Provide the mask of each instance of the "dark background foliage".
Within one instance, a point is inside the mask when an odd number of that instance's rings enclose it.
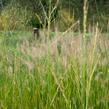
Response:
[[[11,4],[13,6],[14,4],[14,6],[18,5],[20,9],[21,7],[22,9],[22,11],[26,9],[29,15],[31,16],[28,21],[28,25],[35,27],[33,26],[35,26],[40,28],[45,22],[46,21],[45,16],[43,10],[43,7],[44,7],[45,10],[48,15],[49,10],[49,6],[50,0],[0,0],[0,10],[1,14],[2,12],[7,6]],[[88,23],[89,25],[93,25],[94,23],[99,22],[100,27],[104,30],[107,31],[105,27],[108,22],[109,14],[109,0],[89,0],[88,3],[89,3],[88,16]],[[83,4],[84,0],[59,0],[59,3],[57,8],[52,15],[51,23],[55,18],[55,21],[57,21],[56,19],[59,19],[59,11],[64,9],[66,10],[70,10],[67,12],[71,15],[74,15],[74,19],[75,21],[79,20],[80,21],[80,25],[82,28],[83,11]],[[51,0],[51,6],[53,7],[55,4],[57,0]],[[40,16],[41,22],[39,20],[36,15],[36,14]],[[47,26],[47,21],[46,24]],[[41,6],[41,2],[42,4]],[[62,20],[61,18],[60,20]],[[66,20],[67,22],[67,19]]]

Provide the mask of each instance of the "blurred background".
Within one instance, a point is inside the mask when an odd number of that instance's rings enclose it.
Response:
[[[77,31],[79,27],[82,32],[83,28],[82,26],[83,22],[83,7],[84,1],[82,0],[0,0],[0,30],[27,30],[31,28],[31,27],[44,28],[48,26],[48,18],[50,14],[50,20],[49,18],[50,24],[50,28],[51,30],[55,30],[55,28],[58,28],[59,31],[64,31],[70,27],[73,24],[78,21],[80,22],[80,24],[75,26],[74,31]],[[94,25],[97,21],[99,24],[99,28],[104,32],[108,31],[109,29],[109,0],[89,0],[88,3],[88,11],[87,28],[93,28]],[[51,11],[51,15],[50,13]]]

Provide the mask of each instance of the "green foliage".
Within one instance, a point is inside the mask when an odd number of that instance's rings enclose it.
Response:
[[[72,26],[76,21],[80,20],[80,26],[83,27],[83,0],[61,0],[53,13],[52,14],[52,10],[55,6],[56,0],[11,0],[2,0],[4,4],[0,5],[1,10],[0,15],[0,30],[3,30],[5,32],[0,32],[0,109],[49,109],[109,109],[109,67],[108,38],[107,40],[96,38],[100,34],[97,27],[93,28],[92,25],[95,25],[96,22],[99,22],[99,27],[104,31],[108,31],[107,25],[108,19],[108,0],[88,0],[89,6],[88,13],[88,19],[86,19],[85,25],[87,28],[90,24],[95,32],[95,34],[90,34],[95,38],[91,40],[89,36],[85,30],[84,34],[87,38],[85,44],[83,41],[82,43],[75,39],[75,44],[73,39],[71,44],[66,39],[62,46],[62,42],[56,40],[58,45],[52,44],[52,52],[50,49],[50,44],[54,37],[56,33],[50,32],[51,26],[54,30],[55,27],[59,29],[59,31],[65,31],[63,37],[71,36],[74,35],[72,31],[70,34],[69,30],[72,30]],[[51,40],[50,41],[46,40],[45,46],[40,45],[38,41],[33,41],[32,36],[33,36],[30,32],[18,33],[17,34],[18,30],[28,30],[28,26],[41,27],[48,26],[48,35]],[[56,46],[56,54],[53,50]],[[40,55],[39,57],[35,57],[36,54]],[[46,51],[48,45],[49,50]],[[38,51],[38,46],[41,51]],[[46,53],[43,56],[43,51]],[[57,32],[55,36],[58,36]],[[59,36],[61,35],[59,32]],[[33,53],[32,48],[34,51]]]
[[[80,109],[85,109],[86,101],[88,97],[88,106],[86,109],[90,108],[97,109],[108,109],[109,107],[109,96],[108,98],[109,91],[108,93],[109,87],[109,77],[108,79],[109,74],[108,69],[109,71],[109,65],[108,58],[106,55],[102,56],[102,54],[99,58],[99,53],[98,48],[94,49],[96,45],[90,50],[89,50],[91,46],[87,50],[87,57],[86,55],[81,57],[81,55],[77,54],[75,55],[79,55],[79,59],[74,56],[74,53],[68,55],[66,59],[67,64],[63,61],[62,52],[62,47],[60,42],[58,42],[57,48],[59,55],[54,55],[52,56],[48,53],[40,58],[33,58],[29,55],[28,54],[24,55],[18,49],[17,50],[15,44],[17,40],[18,43],[20,38],[23,42],[24,40],[29,34],[28,38],[31,34],[30,33],[26,33],[12,32],[9,37],[9,33],[6,35],[8,35],[7,39],[8,43],[0,44],[0,99],[0,107],[3,109],[9,108],[13,109],[18,108],[29,109],[33,108],[40,109],[45,109],[43,108],[50,109],[73,109],[71,108]],[[1,39],[4,43],[4,37],[5,33],[1,33],[0,36],[1,36],[0,41]],[[107,59],[106,63],[103,63],[102,59]],[[97,48],[99,43],[97,41]],[[86,58],[86,61],[84,62],[84,58]],[[28,45],[30,48],[32,47]],[[92,74],[93,72],[93,76],[91,76]],[[83,52],[82,50],[81,53]],[[106,52],[108,51],[103,51]],[[77,44],[77,40],[76,43]]]
[[[0,16],[0,22],[1,26],[0,24],[0,30],[9,30],[7,31],[12,30],[21,30],[25,29],[26,26],[30,16],[27,14],[30,13],[26,11],[28,10],[25,10],[17,4],[18,5],[9,4],[9,5],[5,7],[5,8],[2,12]]]
[[[1,20],[2,18],[4,23],[5,22],[7,21],[7,18],[5,18],[6,15],[11,15],[13,13],[14,13],[12,16],[8,18],[9,19],[10,19],[14,16],[16,21],[17,20],[22,19],[23,23],[20,23],[20,21],[18,26],[17,24],[18,29],[21,28],[25,28],[23,27],[19,27],[20,25],[33,26],[42,27],[42,25],[46,25],[47,28],[47,21],[43,7],[45,10],[47,15],[48,15],[50,10],[49,9],[49,5],[51,4],[51,10],[52,9],[54,5],[55,7],[56,0],[52,0],[47,1],[43,0],[1,0],[3,5],[3,7],[1,13],[4,13],[5,10],[5,15],[0,18]],[[56,24],[56,27],[58,23],[60,30],[66,30],[66,28],[70,27],[71,23],[71,21],[69,22],[69,18],[66,18],[66,15],[64,19],[63,20],[64,15],[62,18],[62,16],[60,17],[60,12],[62,12],[62,13],[61,14],[66,13],[66,9],[69,14],[71,18],[72,15],[74,21],[80,21],[81,30],[82,30],[83,12],[83,0],[60,0],[57,8],[52,14],[52,16],[51,21],[52,25]],[[109,15],[108,16],[109,8],[109,4],[108,0],[102,1],[104,0],[89,0],[88,3],[89,3],[88,16],[88,20],[89,24],[93,25],[93,23],[99,22],[100,25],[101,23],[100,28],[102,28],[105,32],[106,30],[105,24],[107,24]],[[13,24],[9,24],[9,21],[8,24],[13,26],[10,28],[16,28],[15,25],[15,20]],[[1,29],[2,28],[4,28],[4,26],[2,26],[7,24],[5,23],[0,25],[2,25]],[[19,16],[21,18],[16,18],[15,16]],[[36,13],[38,15],[38,19],[36,15]],[[65,21],[66,22],[68,22],[67,26],[66,24]],[[55,26],[50,26],[53,28]],[[74,23],[72,20],[72,24]],[[60,26],[61,24],[62,26],[61,28]],[[51,1],[51,3],[50,3],[49,1]],[[13,11],[14,8],[14,12]],[[63,12],[61,11],[65,11]],[[40,21],[39,19],[40,17]],[[10,8],[7,8],[8,7]]]

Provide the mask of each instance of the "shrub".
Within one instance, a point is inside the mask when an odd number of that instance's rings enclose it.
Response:
[[[15,29],[20,30],[25,29],[25,27],[27,23],[29,18],[29,14],[25,8],[25,10],[23,9],[18,5],[15,6],[11,4],[7,6],[6,6],[4,10],[2,12],[0,18],[0,23],[1,27],[0,25],[0,30],[17,30]]]

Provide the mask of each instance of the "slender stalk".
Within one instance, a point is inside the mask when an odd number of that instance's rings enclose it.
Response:
[[[86,71],[87,67],[86,61],[87,55],[86,41],[87,24],[87,20],[88,6],[88,0],[84,0],[83,11],[83,43],[82,41],[83,45],[83,55],[82,60],[83,58],[82,66],[82,70],[83,68],[82,73],[82,98],[84,102],[83,105],[83,109],[87,109],[87,100],[86,102],[87,98],[86,95],[87,97],[86,93],[87,81],[87,69]]]
[[[83,13],[83,38],[85,39],[86,38],[87,26],[87,19],[88,7],[88,0],[84,0]]]
[[[94,61],[95,61],[95,51],[96,51],[96,46],[97,46],[96,44],[97,44],[97,36],[98,36],[98,22],[96,27],[96,32],[94,36],[94,42],[93,42],[93,50],[92,49],[91,58],[90,59],[91,60],[91,65],[90,66],[91,67],[89,73],[90,74],[89,79],[87,80],[87,87],[86,87],[86,109],[88,109],[89,97],[90,96],[91,83],[92,83],[93,76],[98,63],[98,60],[99,60],[99,56],[97,62],[94,64]],[[94,66],[93,66],[94,65]]]

